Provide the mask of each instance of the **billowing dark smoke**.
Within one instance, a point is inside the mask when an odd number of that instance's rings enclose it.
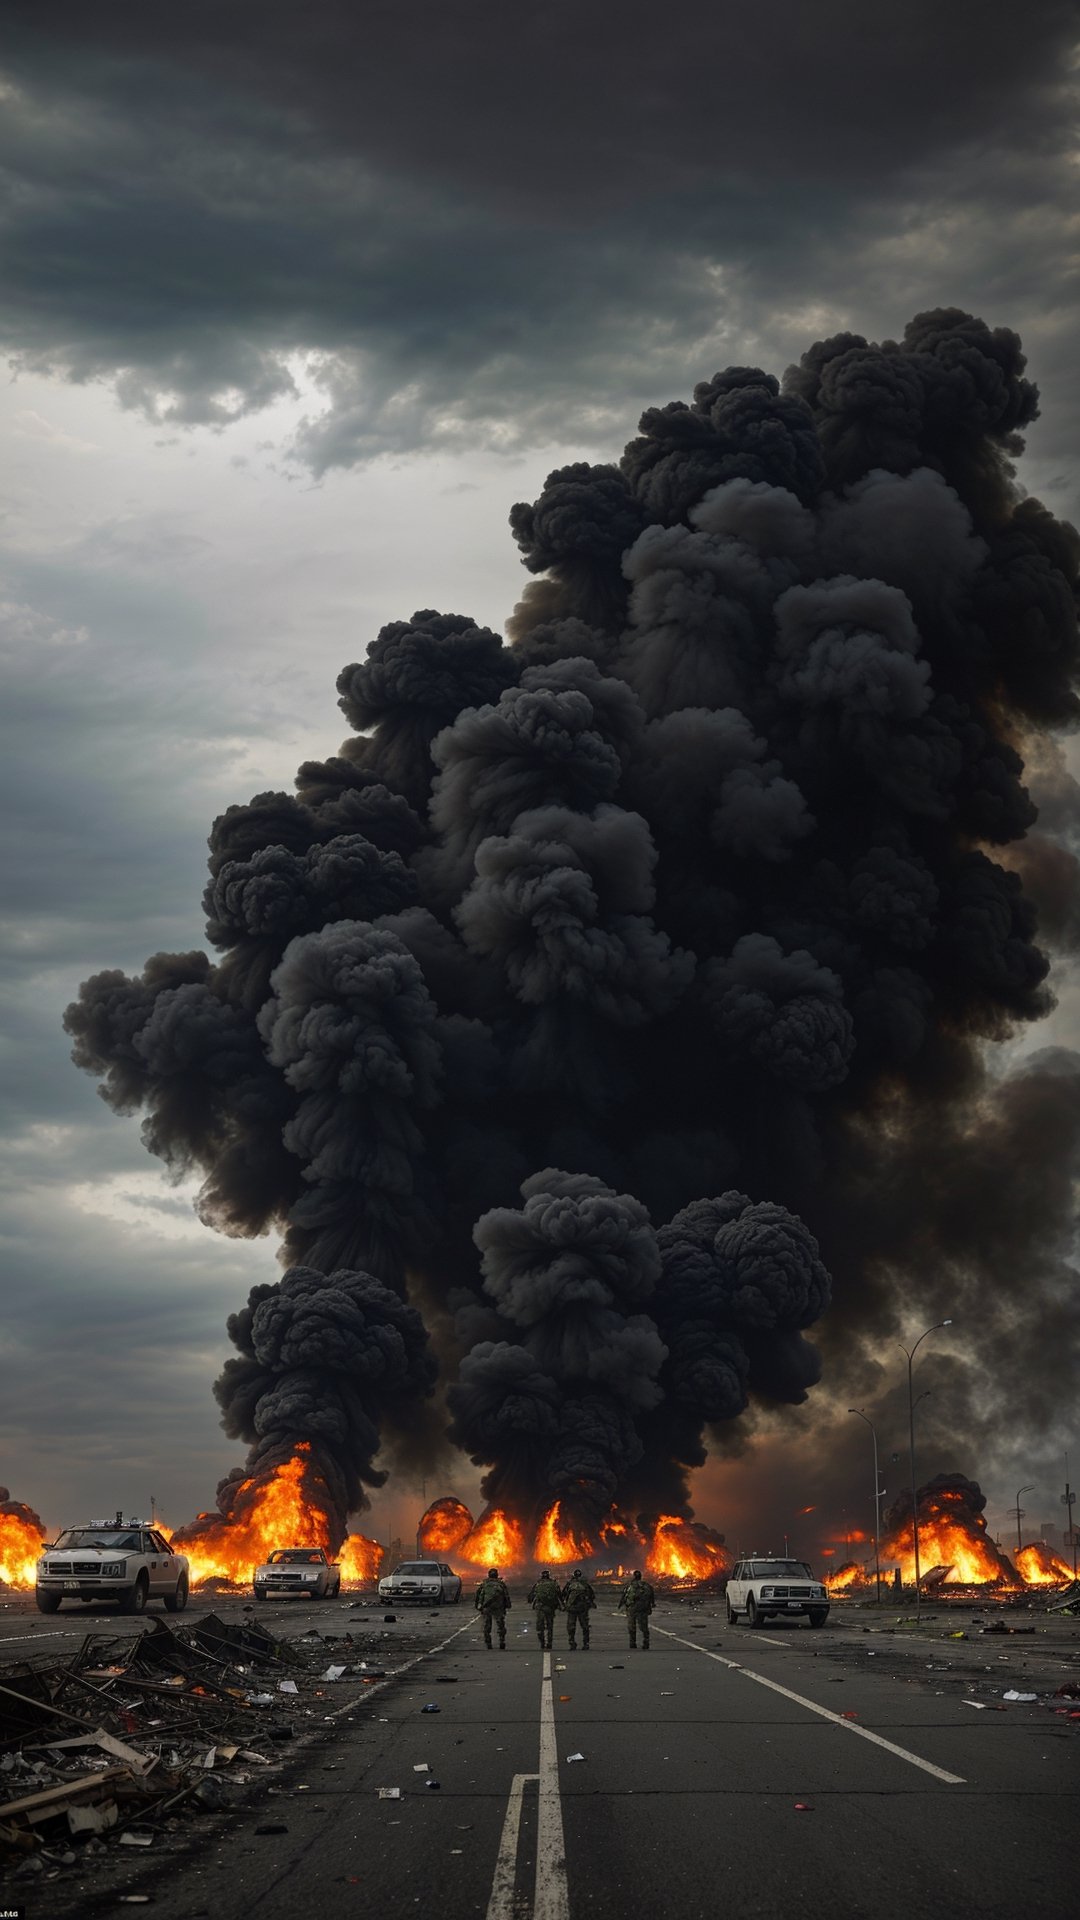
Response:
[[[984,1050],[1052,1006],[1040,939],[1074,934],[1075,800],[1051,735],[1080,718],[1076,597],[1080,539],[1014,486],[1010,463],[1038,406],[1016,335],[949,309],[917,317],[899,343],[845,335],[813,347],[784,379],[737,367],[696,388],[693,402],[649,410],[619,465],[564,467],[511,520],[533,582],[510,622],[511,646],[463,617],[426,611],[388,628],[338,683],[354,736],[336,757],[301,768],[296,795],[265,793],[215,823],[205,909],[218,958],[157,955],[141,977],[97,976],[66,1016],[78,1059],[118,1111],[144,1111],[147,1145],[174,1167],[204,1169],[203,1215],[229,1233],[280,1227],[294,1272],[230,1324],[241,1353],[218,1384],[229,1431],[253,1442],[256,1462],[313,1439],[341,1501],[360,1500],[379,1438],[408,1427],[431,1376],[402,1299],[422,1301],[438,1340],[454,1440],[488,1469],[487,1492],[527,1515],[558,1495],[571,1522],[626,1511],[686,1511],[686,1472],[744,1408],[803,1401],[822,1364],[805,1335],[835,1295],[825,1341],[836,1373],[909,1319],[946,1276],[975,1362],[956,1401],[1054,1328],[1049,1373],[1068,1378],[1078,1338],[1058,1311],[1080,1133],[1079,1063],[1034,1057],[1001,1083]],[[1049,812],[1041,837],[1023,773],[1028,757]]]
[[[940,1518],[944,1514],[971,1528],[984,1531],[987,1523],[983,1517],[987,1502],[979,1483],[960,1473],[941,1473],[917,1488],[916,1496],[920,1523]],[[910,1489],[905,1489],[885,1512],[883,1519],[884,1533],[889,1534],[911,1523],[912,1503]]]

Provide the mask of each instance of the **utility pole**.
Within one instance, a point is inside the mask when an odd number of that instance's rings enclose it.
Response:
[[[1066,1508],[1066,1524],[1072,1547],[1072,1565],[1074,1582],[1077,1577],[1077,1542],[1076,1531],[1073,1525],[1072,1511],[1076,1497],[1069,1482],[1068,1452],[1065,1456],[1065,1468],[1066,1472],[1065,1491],[1062,1497],[1062,1503]]]
[[[1017,1552],[1022,1551],[1023,1545],[1021,1523],[1024,1513],[1020,1506],[1020,1499],[1025,1492],[1034,1490],[1033,1484],[1021,1488],[1017,1491],[1015,1509],[1017,1532]]]
[[[900,1350],[905,1353],[907,1360],[909,1414],[909,1438],[915,1585],[916,1614],[917,1622],[921,1619],[921,1576],[919,1550],[916,1473],[914,1430],[913,1364],[915,1353],[922,1342],[931,1332],[953,1325],[951,1317],[925,1330],[910,1350],[900,1343]]]
[[[877,1605],[881,1605],[880,1532],[880,1501],[884,1493],[879,1483],[878,1444],[876,1429],[873,1423],[862,1410],[851,1408],[848,1412],[863,1420],[870,1430],[873,1442],[874,1499],[874,1550],[876,1593]]]

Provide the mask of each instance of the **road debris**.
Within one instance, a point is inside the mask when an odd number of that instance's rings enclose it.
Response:
[[[250,1792],[266,1793],[279,1764],[275,1751],[313,1718],[320,1683],[357,1672],[351,1635],[305,1635],[299,1641],[281,1642],[254,1620],[230,1625],[212,1612],[183,1627],[156,1620],[133,1634],[96,1631],[79,1637],[62,1658],[44,1648],[0,1670],[0,1874],[17,1882],[47,1867],[50,1876],[68,1866],[84,1873],[116,1848],[153,1847],[156,1836],[183,1820],[254,1804]]]

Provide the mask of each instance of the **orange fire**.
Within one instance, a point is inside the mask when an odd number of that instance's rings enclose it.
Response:
[[[341,1568],[342,1584],[346,1587],[357,1587],[373,1585],[377,1581],[382,1563],[385,1557],[385,1550],[380,1544],[359,1533],[351,1533],[346,1538],[337,1556]]]
[[[656,1523],[646,1563],[649,1573],[673,1578],[702,1580],[721,1575],[727,1570],[727,1557],[719,1539],[709,1528],[677,1516],[660,1515]]]
[[[984,1517],[966,1506],[962,1494],[948,1487],[919,1495],[919,1544],[920,1574],[924,1577],[936,1567],[949,1567],[951,1584],[1019,1586],[1015,1568],[989,1538]],[[915,1573],[913,1529],[910,1514],[882,1541],[882,1561],[899,1562],[904,1583],[914,1585]]]
[[[418,1531],[419,1550],[426,1556],[446,1560],[456,1552],[473,1529],[473,1517],[468,1508],[459,1500],[451,1496],[446,1496],[434,1501],[422,1516]]]
[[[1015,1564],[1025,1583],[1030,1586],[1058,1586],[1071,1583],[1074,1577],[1071,1566],[1043,1542],[1032,1542],[1017,1553]]]
[[[32,1590],[35,1584],[37,1560],[46,1541],[46,1534],[35,1521],[26,1519],[19,1513],[0,1513],[0,1583],[17,1590]]]
[[[459,1556],[473,1565],[505,1569],[523,1564],[526,1558],[524,1535],[516,1519],[495,1507],[482,1515],[458,1547]]]
[[[232,1498],[232,1511],[230,1519],[206,1513],[174,1534],[175,1544],[189,1557],[192,1586],[215,1577],[244,1587],[251,1582],[253,1568],[266,1562],[272,1550],[293,1546],[330,1549],[329,1501],[324,1508],[312,1496],[319,1483],[312,1484],[306,1443],[300,1443],[293,1458],[277,1466],[266,1477],[254,1476],[239,1483]]]
[[[544,1517],[537,1531],[534,1546],[534,1559],[539,1563],[552,1563],[561,1564],[588,1559],[592,1554],[592,1548],[585,1536],[577,1536],[571,1528],[560,1526],[561,1502],[556,1501]]]
[[[826,1577],[827,1585],[831,1593],[839,1593],[862,1587],[868,1584],[875,1585],[873,1572],[853,1562],[849,1562],[834,1570],[828,1572]]]

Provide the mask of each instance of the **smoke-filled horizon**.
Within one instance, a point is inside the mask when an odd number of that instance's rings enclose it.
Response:
[[[806,1331],[821,1320],[834,1385],[946,1284],[965,1347],[951,1358],[950,1420],[971,1436],[990,1431],[1005,1380],[1041,1371],[1020,1415],[1036,1433],[1076,1368],[1069,1234],[1080,1134],[1080,1060],[1060,1051],[998,1076],[986,1050],[1049,1011],[1047,943],[1074,937],[1076,808],[1052,736],[1077,721],[1077,534],[1015,488],[1010,464],[1038,407],[1017,336],[949,308],[916,317],[899,343],[844,335],[811,347],[785,377],[733,367],[643,418],[619,465],[560,468],[510,522],[533,581],[501,636],[461,615],[424,610],[389,626],[337,682],[351,734],[336,756],[300,767],[294,793],[262,793],[214,822],[206,895],[208,955],[155,955],[140,976],[96,975],[66,1016],[75,1054],[119,1112],[143,1111],[146,1146],[176,1170],[203,1170],[202,1218],[231,1235],[281,1230],[288,1272],[229,1321],[240,1354],[215,1385],[227,1433],[248,1442],[255,1471],[307,1440],[343,1524],[383,1477],[379,1448],[436,1461],[449,1440],[485,1469],[485,1496],[530,1516],[557,1498],[583,1527],[610,1510],[682,1512],[708,1444],[737,1451],[744,1410],[800,1406],[822,1373]]]

